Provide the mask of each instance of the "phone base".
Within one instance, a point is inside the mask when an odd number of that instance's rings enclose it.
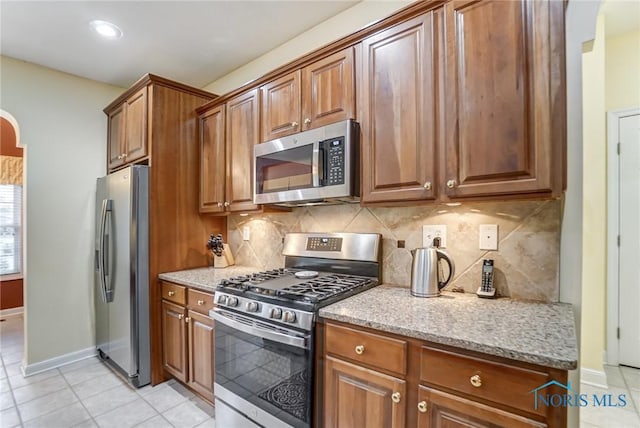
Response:
[[[495,288],[491,288],[487,291],[482,290],[482,287],[479,287],[476,293],[478,297],[483,298],[495,298],[496,290]]]

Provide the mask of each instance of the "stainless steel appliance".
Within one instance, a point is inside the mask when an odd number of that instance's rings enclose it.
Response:
[[[221,281],[215,292],[216,307],[209,313],[216,320],[215,351],[215,376],[214,389],[216,413],[216,425],[227,427],[292,427],[299,428],[312,426],[314,381],[314,327],[319,308],[378,285],[381,277],[381,234],[326,233],[293,233],[286,235],[284,245],[285,267]]]
[[[131,166],[97,180],[96,201],[95,272],[94,288],[96,345],[99,356],[121,372],[136,388],[150,383],[149,305],[148,290],[149,285],[148,228],[148,166]]]
[[[433,247],[421,248],[417,248],[411,251],[413,257],[411,271],[411,295],[419,297],[436,297],[440,295],[440,290],[446,286],[453,278],[455,271],[455,266],[451,257],[445,252],[439,249],[439,238],[435,238]],[[449,275],[444,281],[440,263],[443,260],[448,266]]]
[[[343,202],[359,202],[359,125],[352,120],[347,120],[278,139],[254,146],[254,203],[259,204],[274,204],[291,206]]]

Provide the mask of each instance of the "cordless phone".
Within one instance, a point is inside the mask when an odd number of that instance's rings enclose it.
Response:
[[[483,260],[481,285],[478,289],[476,294],[480,297],[487,298],[491,298],[495,297],[496,290],[493,288],[494,266],[494,261],[490,259]]]

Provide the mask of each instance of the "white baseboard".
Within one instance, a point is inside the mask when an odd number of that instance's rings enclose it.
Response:
[[[608,388],[607,379],[605,372],[586,368],[580,368],[580,382],[586,384],[602,388]]]
[[[96,349],[93,345],[92,347],[66,354],[36,363],[22,366],[22,372],[25,377],[29,376],[55,368],[95,356],[97,354]]]
[[[18,316],[23,314],[24,312],[24,307],[20,306],[22,307],[11,308],[0,310],[0,318],[6,318]]]

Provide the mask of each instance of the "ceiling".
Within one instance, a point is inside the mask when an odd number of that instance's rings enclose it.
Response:
[[[208,84],[355,4],[360,0],[254,1],[16,1],[0,0],[0,52],[4,55],[83,77],[123,87],[127,87],[149,72],[197,87],[203,87]],[[89,22],[97,19],[112,22],[122,29],[124,35],[118,40],[106,40],[90,29]]]
[[[607,0],[603,1],[599,12],[605,16],[605,32],[607,37],[609,37],[632,31],[640,31],[640,1],[636,0]]]

